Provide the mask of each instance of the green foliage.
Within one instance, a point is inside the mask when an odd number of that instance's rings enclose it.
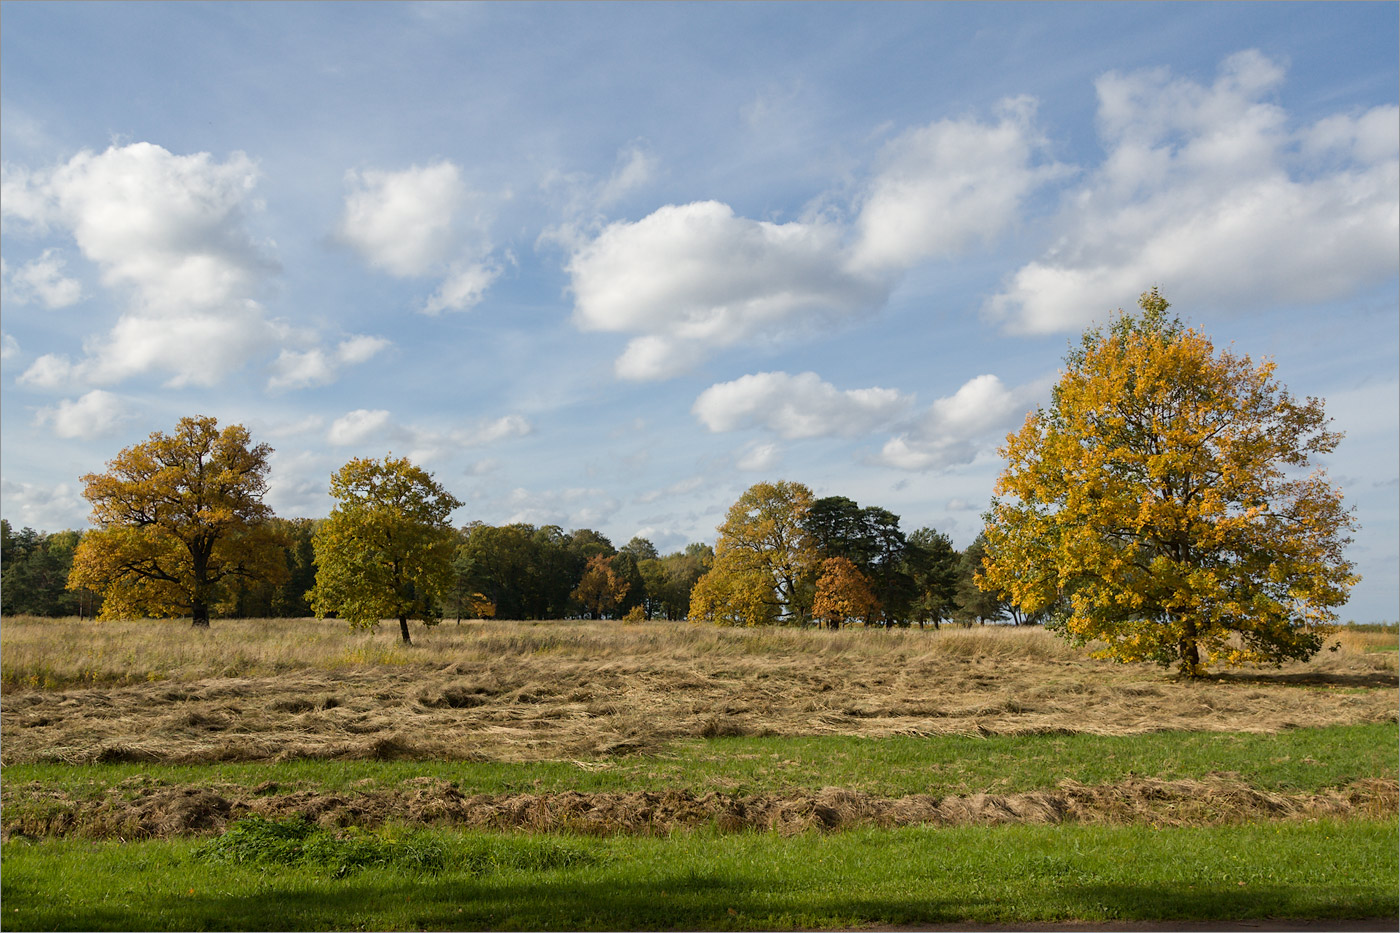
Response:
[[[334,613],[356,627],[375,627],[383,618],[398,618],[404,643],[411,642],[407,621],[413,617],[431,625],[437,621],[454,577],[453,558],[457,538],[447,519],[462,504],[408,459],[387,456],[381,461],[355,458],[332,477],[330,492],[339,504],[316,530],[312,541],[317,571],[310,602],[319,619]]]
[[[27,527],[13,533],[7,520],[0,520],[0,612],[7,616],[18,614],[57,617],[75,615],[85,617],[92,615],[98,604],[97,594],[85,589],[70,591],[67,587],[75,550],[82,537],[82,532],[68,531],[46,534]]]
[[[422,831],[401,832],[390,830],[371,832],[356,828],[334,831],[319,828],[300,817],[280,821],[251,816],[233,823],[223,834],[195,851],[196,858],[214,862],[227,862],[271,868],[306,864],[323,867],[334,877],[341,878],[365,868],[387,868],[415,874],[432,874],[442,870],[446,862],[446,849],[437,837]]]

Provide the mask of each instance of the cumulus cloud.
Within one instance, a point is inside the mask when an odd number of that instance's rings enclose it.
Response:
[[[812,372],[790,375],[783,371],[746,375],[736,380],[710,386],[697,399],[691,411],[713,432],[733,431],[749,427],[762,427],[788,439],[834,436],[859,436],[878,429],[903,411],[912,400],[895,390],[880,387],[841,391]]]
[[[574,320],[583,329],[637,334],[615,366],[619,377],[641,380],[667,378],[713,349],[760,337],[769,337],[802,330],[874,308],[884,302],[889,285],[883,280],[847,270],[839,227],[821,222],[777,224],[738,217],[726,204],[710,201],[662,207],[639,221],[610,223],[597,237],[574,252],[568,265],[575,302]]]
[[[129,308],[109,334],[92,336],[84,346],[86,357],[75,362],[60,354],[45,354],[25,376],[27,384],[60,388],[82,382],[107,384],[149,371],[169,372],[171,385],[211,385],[276,343],[284,330],[267,320],[257,299],[274,267],[247,229],[246,212],[259,206],[253,198],[257,168],[243,152],[218,163],[209,153],[177,156],[157,145],[142,142],[95,153],[86,150],[48,171],[6,170],[3,212],[8,221],[42,232],[57,227],[71,234],[84,258],[97,265],[103,285],[129,295]],[[77,294],[52,264],[35,268],[31,284],[42,282],[50,298],[64,299]]]
[[[54,433],[62,438],[91,438],[109,434],[134,417],[127,400],[104,390],[93,390],[75,400],[63,400],[55,407],[42,409],[37,413],[36,422],[40,424],[50,424]]]
[[[715,201],[665,205],[636,222],[613,222],[585,239],[574,225],[551,232],[548,238],[573,247],[568,267],[575,304],[574,320],[580,328],[633,335],[614,367],[619,378],[638,380],[664,379],[690,368],[717,349],[752,340],[776,340],[823,328],[880,309],[897,279],[912,266],[934,257],[945,257],[997,236],[1013,223],[1026,197],[1064,169],[1042,158],[1044,143],[1033,127],[1034,103],[1029,97],[1002,102],[996,123],[947,119],[908,132],[889,143],[853,206],[854,222],[824,217],[776,223],[737,216],[728,205]],[[613,179],[624,190],[650,172],[642,156],[636,156]]]
[[[47,249],[40,257],[25,264],[12,272],[8,271],[9,297],[21,303],[38,303],[50,309],[64,308],[82,299],[82,287],[79,281],[64,275],[65,261],[56,249]]]
[[[396,276],[408,277],[425,275],[446,258],[451,242],[453,214],[466,195],[457,167],[448,160],[425,166],[415,166],[399,172],[374,170],[352,171],[347,174],[348,193],[338,235],[372,266]]]
[[[18,357],[21,351],[17,340],[11,334],[3,334],[0,338],[0,360],[10,360]]]
[[[1361,114],[1335,114],[1295,131],[1285,111],[1268,99],[1285,78],[1282,67],[1254,50],[1227,57],[1211,86],[1173,77],[1166,69],[1104,75],[1097,83],[1099,133],[1108,154],[1098,171],[1067,198],[1058,242],[1042,257],[1020,268],[987,306],[988,314],[1016,332],[1075,331],[1112,308],[1127,305],[1152,284],[1160,285],[1176,303],[1255,306],[1263,302],[1326,301],[1397,274],[1396,245],[1400,230],[1400,161],[1397,157],[1400,109],[1384,105]]]
[[[392,344],[387,338],[365,335],[354,335],[343,340],[332,350],[317,348],[305,351],[284,349],[271,366],[272,374],[267,382],[270,390],[298,389],[328,384],[335,381],[344,367],[364,363]]]
[[[1047,391],[1047,383],[1038,382],[1015,388],[1007,388],[996,375],[984,374],[969,380],[952,395],[936,400],[915,424],[886,443],[877,459],[879,463],[907,470],[939,469],[971,463],[981,454],[993,450]]]
[[[492,258],[485,217],[465,218],[462,211],[474,201],[454,163],[445,160],[426,166],[414,166],[401,171],[364,170],[348,172],[345,208],[336,236],[353,249],[372,267],[401,278],[436,277],[442,281],[420,310],[433,316],[445,310],[467,311],[477,304],[502,272],[501,265]]]
[[[1014,224],[1026,198],[1037,188],[1067,171],[1062,165],[1037,160],[1046,143],[1033,127],[1036,102],[1027,96],[1001,102],[999,121],[991,125],[970,119],[942,120],[908,131],[888,144],[862,199],[856,223],[858,237],[852,262],[859,268],[903,270],[929,258],[957,254],[976,241],[988,242]]]

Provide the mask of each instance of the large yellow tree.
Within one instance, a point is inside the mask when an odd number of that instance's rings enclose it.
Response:
[[[423,470],[406,459],[387,456],[381,461],[355,457],[331,477],[330,494],[339,502],[312,537],[317,578],[309,599],[318,619],[334,613],[356,627],[374,628],[384,618],[398,618],[403,644],[411,644],[408,620],[413,617],[431,625],[437,623],[455,579],[453,560],[458,540],[448,518],[462,504]]]
[[[719,527],[713,567],[698,581],[691,597],[691,618],[730,624],[804,623],[810,608],[800,585],[815,566],[816,553],[803,522],[813,501],[811,491],[801,483],[782,481],[775,483],[760,482],[751,487],[730,507],[724,523]]]
[[[209,608],[232,582],[282,583],[288,574],[279,536],[267,525],[272,510],[262,502],[272,449],[266,444],[252,445],[248,431],[239,424],[220,429],[213,417],[183,417],[170,435],[154,431],[147,441],[125,449],[109,463],[107,472],[82,476],[95,530],[84,536],[75,553],[68,583],[69,589],[89,588],[103,596],[101,618],[158,617],[190,612],[195,627],[209,626]]]
[[[986,525],[987,555],[978,582],[983,588],[1003,592],[1027,614],[1050,610],[1051,624],[1079,643],[1102,640],[1104,657],[1178,665],[1183,675],[1199,676],[1209,665],[1310,659],[1319,649],[1357,577],[1343,554],[1353,517],[1321,469],[1310,471],[1313,456],[1333,451],[1342,436],[1330,430],[1320,399],[1294,399],[1274,376],[1274,363],[1215,349],[1207,337],[1167,314],[1168,304],[1155,289],[1140,298],[1141,313],[1119,314],[1106,330],[1090,329],[1070,355],[1048,411],[1033,412],[1001,451],[1007,460]]]

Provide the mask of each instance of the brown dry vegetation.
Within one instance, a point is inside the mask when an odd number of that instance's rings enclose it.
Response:
[[[476,622],[416,631],[413,647],[398,646],[392,633],[350,633],[343,623],[305,620],[221,621],[208,632],[169,622],[106,623],[8,618],[0,632],[2,763],[124,761],[274,761],[294,758],[559,759],[644,751],[676,738],[722,735],[1139,733],[1161,730],[1272,731],[1298,727],[1397,721],[1397,668],[1392,636],[1347,631],[1313,663],[1185,682],[1155,667],[1095,661],[1043,630],[997,628],[933,631],[734,630],[672,623],[558,622]]]
[[[1110,786],[1091,787],[1065,780],[1058,789],[1014,794],[912,795],[891,799],[840,788],[827,788],[818,793],[736,795],[714,791],[698,794],[685,790],[584,793],[464,794],[446,780],[429,777],[412,778],[401,787],[331,795],[313,790],[287,791],[273,784],[250,789],[229,784],[167,786],[139,775],[109,790],[101,800],[78,800],[35,783],[15,789],[31,801],[18,818],[5,820],[5,837],[79,835],[87,837],[134,839],[219,831],[231,821],[251,815],[274,819],[300,817],[327,827],[374,826],[389,822],[444,825],[496,831],[569,832],[597,835],[626,834],[663,835],[678,829],[714,826],[723,831],[765,830],[791,834],[813,829],[840,830],[863,826],[954,825],[1021,823],[1144,823],[1161,826],[1366,815],[1378,818],[1393,815],[1400,800],[1394,780],[1368,779],[1322,793],[1267,793],[1226,775],[1203,780],[1130,779]]]

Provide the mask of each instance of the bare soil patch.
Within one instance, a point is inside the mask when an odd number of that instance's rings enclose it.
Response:
[[[893,631],[730,630],[670,623],[480,623],[421,631],[411,649],[395,646],[392,634],[350,635],[341,623],[308,621],[216,622],[211,634],[172,623],[68,624],[6,621],[3,633],[5,674],[0,706],[0,762],[166,762],[275,761],[302,758],[529,760],[593,757],[649,751],[677,738],[735,735],[1060,734],[1081,732],[1114,735],[1169,730],[1273,732],[1292,728],[1397,721],[1396,656],[1344,648],[1311,664],[1186,682],[1155,667],[1092,660],[1041,630]]]

